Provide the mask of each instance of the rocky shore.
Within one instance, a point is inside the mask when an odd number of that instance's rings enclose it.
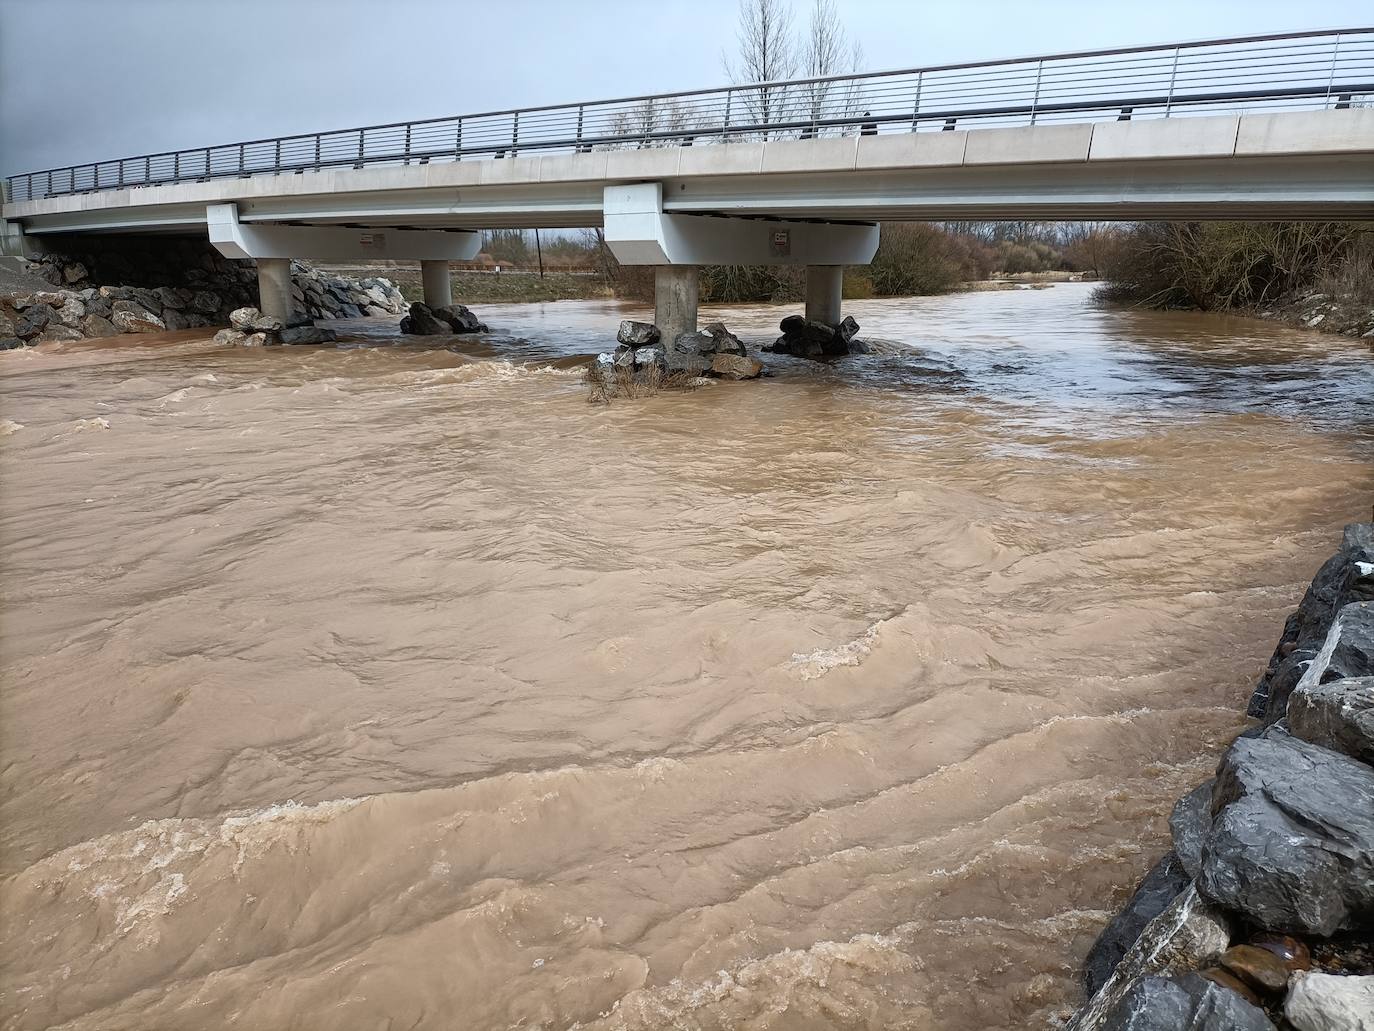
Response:
[[[1374,1031],[1374,643],[1374,522],[1347,526],[1339,552],[1323,565],[1283,632],[1276,650],[1250,701],[1249,713],[1261,721],[1232,742],[1212,777],[1177,802],[1170,819],[1173,848],[1147,874],[1122,912],[1104,930],[1085,961],[1084,982],[1090,1000],[1070,1024],[1071,1031],[1163,1031],[1180,1028],[1321,1031]]]
[[[229,324],[232,313],[258,303],[254,262],[226,259],[202,241],[169,241],[158,248],[131,245],[123,248],[110,247],[82,256],[50,255],[29,264],[26,284],[46,284],[46,288],[10,290],[0,295],[0,350],[47,342],[218,326]],[[321,273],[304,262],[292,262],[293,292],[298,312],[306,320],[395,315],[408,310],[400,290],[386,278],[357,279]]]
[[[1351,337],[1374,340],[1374,305],[1352,296],[1317,292],[1310,292],[1299,295],[1287,297],[1276,303],[1262,306],[1250,313],[1265,320],[1281,322],[1292,326]]]

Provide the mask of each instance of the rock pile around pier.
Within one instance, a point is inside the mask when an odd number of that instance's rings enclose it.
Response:
[[[287,322],[266,314],[253,307],[243,307],[230,313],[231,328],[220,330],[213,338],[216,344],[232,346],[264,346],[332,343],[336,340],[336,334],[331,330],[316,328],[308,317],[299,315]]]
[[[432,308],[420,302],[410,304],[408,315],[400,321],[400,329],[403,334],[414,335],[449,335],[489,332],[488,328],[465,306],[458,304]]]
[[[29,265],[30,272],[53,286],[49,289],[0,296],[0,350],[51,341],[113,336],[123,333],[147,333],[225,325],[232,313],[257,301],[256,270],[252,262],[231,261],[214,253],[189,251],[185,257],[196,262],[192,267],[168,268],[165,256],[159,264],[140,264],[101,258],[100,270],[147,281],[180,284],[155,286],[97,285],[85,261],[53,255]],[[304,263],[292,262],[294,304],[304,320],[393,315],[406,310],[400,290],[384,278],[357,279],[327,275]],[[173,241],[167,247],[173,254],[181,254]]]
[[[1286,628],[1249,710],[1264,721],[1232,742],[1214,776],[1177,802],[1170,820],[1173,848],[1146,876],[1125,908],[1103,931],[1085,963],[1085,986],[1093,998],[1070,1026],[1073,1031],[1140,1031],[1296,1028],[1300,1031],[1374,1031],[1374,644],[1374,523],[1347,526],[1341,550],[1322,567]]]
[[[649,323],[626,320],[621,323],[617,336],[618,346],[615,351],[598,354],[588,372],[588,379],[605,387],[634,383],[656,385],[675,375],[688,379],[711,377],[738,380],[758,378],[765,371],[762,362],[748,355],[746,346],[720,322],[709,323],[698,331],[680,334],[670,345],[664,345],[659,328]]]
[[[847,316],[837,325],[807,319],[799,315],[793,315],[781,320],[780,327],[784,334],[764,351],[817,360],[857,353],[867,353],[867,345],[855,338],[860,326],[852,317]]]

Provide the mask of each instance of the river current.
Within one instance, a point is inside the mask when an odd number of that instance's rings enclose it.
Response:
[[[1345,522],[1369,518],[1374,475],[1374,354],[1368,344],[1219,316],[1099,310],[1085,284],[848,305],[879,352],[824,364],[765,356],[773,376],[604,406],[588,404],[578,369],[633,309],[609,301],[479,307],[491,336],[403,345],[389,322],[348,322],[339,348],[218,349],[194,333],[39,348],[0,356],[0,1027],[98,1029],[972,1029],[1053,1027],[1079,1002],[1078,967],[1094,936],[1167,844],[1168,806],[1210,772],[1291,609]],[[771,338],[785,307],[710,310],[753,346]]]

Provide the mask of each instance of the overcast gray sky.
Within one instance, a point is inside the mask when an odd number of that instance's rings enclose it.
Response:
[[[722,50],[733,45],[739,0],[0,0],[0,174],[218,143],[493,109],[703,87],[723,83]],[[1081,49],[1370,23],[1371,0],[836,0],[842,21],[863,47],[871,70]],[[800,24],[812,0],[792,0]]]

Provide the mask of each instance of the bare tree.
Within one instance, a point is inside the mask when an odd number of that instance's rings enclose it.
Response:
[[[841,23],[833,0],[814,0],[807,31],[802,48],[802,71],[805,78],[818,78],[858,72],[863,62],[863,47],[856,41],[850,42]],[[807,136],[816,135],[823,131],[815,124],[825,119],[846,118],[858,114],[857,108],[859,100],[857,83],[840,81],[808,83],[801,87],[802,100],[813,127],[803,133]]]
[[[785,0],[741,0],[737,55],[733,61],[726,55],[724,62],[726,73],[737,84],[766,83],[790,78],[797,73],[797,48],[792,25],[792,14]],[[747,120],[764,125],[784,117],[790,105],[787,87],[762,87],[740,92]]]

